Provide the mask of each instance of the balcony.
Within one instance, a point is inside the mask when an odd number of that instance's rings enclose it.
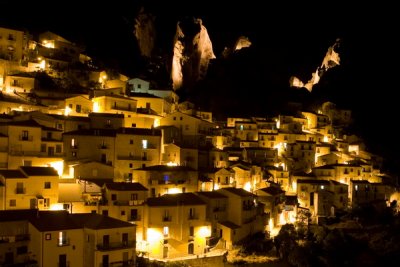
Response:
[[[70,244],[70,239],[68,238],[64,238],[62,239],[58,239],[57,241],[57,245],[58,247],[69,246]]]
[[[116,206],[129,206],[142,205],[144,201],[145,200],[117,200],[112,203]]]
[[[75,145],[71,145],[70,148],[73,149],[78,149],[78,145],[76,143]]]
[[[137,216],[128,217],[128,221],[130,222],[141,221],[141,216],[139,215],[135,215]]]
[[[26,192],[26,188],[16,188],[15,190],[15,194],[25,194]]]
[[[106,266],[111,267],[132,267],[137,266],[132,259],[127,261],[118,261],[107,263],[109,264],[104,263],[100,263],[98,266],[98,267],[102,267]]]
[[[162,219],[163,222],[171,222],[172,221],[172,217],[170,216],[163,216]]]
[[[135,155],[129,155],[125,156],[121,155],[118,155],[117,158],[117,160],[122,160],[139,161],[151,161],[152,159],[152,158],[148,156],[146,157],[139,156]]]
[[[0,236],[0,243],[12,243],[25,241],[29,241],[30,239],[30,235],[28,234],[21,234],[17,235],[14,235]]]
[[[97,244],[97,250],[102,251],[107,251],[123,249],[130,248],[135,248],[136,242],[135,240],[130,240],[132,241],[118,242],[112,242],[105,244]]]
[[[58,262],[57,265],[57,267],[70,267],[70,262],[68,261],[66,262],[61,262],[63,263]]]
[[[30,156],[34,157],[51,158],[60,158],[65,156],[65,153],[61,152],[59,153],[49,154],[48,152],[32,151],[11,150],[10,150],[9,155],[16,156]]]
[[[199,218],[200,217],[196,214],[189,214],[188,219],[189,220],[198,220]]]
[[[19,135],[19,141],[33,141],[33,136],[29,136]]]
[[[104,144],[102,144],[97,147],[100,149],[108,149],[109,148],[108,145]]]
[[[224,207],[214,207],[213,210],[213,212],[222,212],[226,211],[226,208]]]

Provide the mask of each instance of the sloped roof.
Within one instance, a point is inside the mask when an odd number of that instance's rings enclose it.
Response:
[[[228,198],[228,197],[216,191],[202,191],[200,192],[196,192],[196,194],[209,198],[213,199],[222,198]]]
[[[20,170],[0,170],[0,175],[1,175],[5,178],[27,178],[27,176]]]
[[[114,182],[112,183],[105,183],[104,186],[108,189],[118,191],[147,191],[149,190],[140,183],[130,183],[118,182]]]
[[[178,194],[166,194],[160,197],[148,198],[146,202],[148,206],[172,206],[185,205],[183,206],[192,205],[205,205],[206,203],[198,196],[193,193],[182,193]]]
[[[23,172],[29,176],[59,176],[57,171],[52,167],[48,167],[26,166],[21,166],[20,168]]]

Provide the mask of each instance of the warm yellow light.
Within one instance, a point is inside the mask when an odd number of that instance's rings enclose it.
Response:
[[[279,216],[279,224],[282,225],[286,224],[286,219],[285,221],[284,215],[282,212]]]
[[[54,41],[52,41],[44,40],[42,44],[44,47],[48,48],[52,48],[56,47],[54,45]]]
[[[50,206],[50,210],[63,210],[63,204],[61,203],[57,203],[55,204],[51,204]]]
[[[68,106],[67,105],[64,111],[64,115],[66,116],[70,116],[69,115],[71,112],[72,111],[70,107]]]
[[[167,193],[170,194],[175,194],[182,193],[182,190],[178,188],[169,188]]]
[[[100,110],[99,103],[97,102],[93,102],[93,112],[99,112]]]
[[[269,220],[269,231],[272,231],[274,227],[273,219],[271,217]]]
[[[153,244],[160,241],[163,237],[163,234],[159,231],[155,229],[151,228],[150,227],[147,231],[147,241],[151,244]]]
[[[244,189],[249,192],[251,192],[252,187],[250,182],[246,182],[244,186]]]
[[[328,136],[324,136],[323,141],[325,142],[329,142]]]
[[[294,181],[292,183],[292,188],[295,193],[297,190],[297,183],[298,182]]]
[[[44,70],[46,65],[46,63],[44,59],[42,60],[41,61],[39,65],[39,68],[42,70]]]
[[[167,166],[177,166],[179,165],[175,162],[169,162],[168,161]]]
[[[218,190],[220,188],[219,184],[214,184],[214,190]]]
[[[155,127],[161,126],[160,125],[160,119],[155,119],[153,125]]]
[[[56,162],[51,162],[50,165],[52,167],[56,170],[59,176],[61,176],[63,174],[64,166],[64,161],[54,161]]]
[[[210,227],[206,226],[202,226],[198,231],[198,237],[207,237],[211,236],[211,232]]]
[[[107,78],[107,75],[103,75],[102,78],[104,80],[108,79]]]

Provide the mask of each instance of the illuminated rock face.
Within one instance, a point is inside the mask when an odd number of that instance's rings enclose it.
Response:
[[[156,34],[155,27],[155,17],[151,14],[145,12],[143,8],[142,8],[139,13],[135,20],[134,30],[134,34],[138,43],[141,55],[147,57],[151,57],[152,53],[155,43]]]
[[[235,46],[234,50],[236,51],[241,49],[244,48],[250,47],[252,43],[251,42],[248,38],[244,36],[240,36],[237,41],[235,45]]]
[[[178,22],[174,42],[171,76],[174,90],[186,85],[189,86],[198,80],[204,78],[207,72],[209,61],[215,58],[212,46],[212,43],[209,37],[207,30],[202,23],[201,19],[190,18],[180,22]]]
[[[340,39],[337,39],[335,43],[330,47],[329,47],[327,52],[322,62],[322,63],[312,75],[311,79],[306,83],[304,84],[301,80],[294,76],[290,78],[290,86],[295,87],[301,88],[304,87],[309,91],[311,92],[314,85],[318,83],[323,74],[329,69],[338,65],[340,65],[340,59],[339,55],[335,50],[340,44]]]

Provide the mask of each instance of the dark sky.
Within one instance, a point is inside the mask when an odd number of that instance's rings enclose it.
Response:
[[[321,86],[315,89],[321,95],[355,109],[364,135],[373,136],[374,146],[393,151],[400,149],[398,142],[391,142],[398,135],[391,130],[398,120],[397,95],[399,91],[398,80],[398,33],[399,17],[394,6],[380,1],[369,4],[365,1],[358,3],[347,1],[319,1],[316,6],[308,1],[263,1],[257,0],[235,1],[164,1],[160,0],[134,1],[125,0],[103,1],[61,1],[31,1],[22,4],[14,0],[2,0],[1,10],[11,10],[0,15],[0,24],[20,27],[40,31],[51,30],[69,39],[86,44],[89,56],[101,55],[111,64],[120,65],[129,72],[138,68],[138,53],[133,34],[133,20],[140,6],[144,4],[146,8],[156,15],[159,48],[172,52],[172,41],[176,26],[176,22],[186,16],[194,16],[202,19],[213,43],[214,51],[218,58],[225,46],[231,45],[238,36],[245,35],[252,41],[254,49],[246,66],[241,66],[240,73],[247,73],[253,82],[247,83],[252,86],[250,97],[259,98],[259,93],[267,93],[270,87],[288,87],[288,78],[292,75],[297,75],[307,80],[311,74],[320,64],[329,46],[338,38],[342,39],[341,65],[336,67],[322,77]],[[226,79],[231,82],[233,78],[228,76]]]

